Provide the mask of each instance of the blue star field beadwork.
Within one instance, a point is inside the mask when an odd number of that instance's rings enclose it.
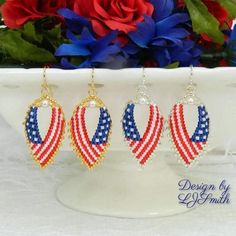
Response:
[[[30,109],[28,118],[26,122],[26,127],[25,125],[26,132],[28,139],[31,143],[37,144],[41,144],[42,143],[42,139],[39,131],[38,124],[37,116],[38,108],[36,107],[31,107]]]
[[[201,105],[202,106],[198,106],[198,124],[196,129],[191,139],[192,142],[206,142],[208,140],[209,132],[209,126],[210,120],[207,112],[205,106]]]
[[[108,140],[109,132],[111,125],[111,118],[106,108],[100,108],[100,113],[99,122],[95,133],[92,139],[91,143],[95,145],[98,145],[106,143]]]

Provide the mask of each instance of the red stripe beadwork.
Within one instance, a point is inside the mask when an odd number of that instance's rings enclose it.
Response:
[[[175,147],[177,152],[186,165],[189,165],[199,154],[203,149],[203,146],[207,143],[205,142],[193,142],[190,137],[185,124],[184,115],[184,105],[182,104],[176,104],[173,109],[170,118],[169,123],[171,136]]]

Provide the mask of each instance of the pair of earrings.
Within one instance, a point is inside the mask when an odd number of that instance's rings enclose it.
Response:
[[[111,133],[112,121],[109,113],[102,100],[97,96],[94,78],[94,68],[92,74],[92,80],[89,88],[88,95],[75,109],[69,123],[69,130],[71,142],[74,150],[78,157],[82,158],[83,163],[90,169],[100,162],[108,147]],[[42,169],[51,163],[59,148],[63,139],[65,130],[65,117],[62,108],[52,97],[52,93],[46,79],[46,68],[44,68],[43,79],[40,98],[35,100],[27,112],[24,124],[27,142],[30,148],[32,155]],[[209,132],[209,118],[205,107],[200,100],[195,94],[195,87],[193,83],[192,76],[193,69],[191,69],[190,81],[187,87],[187,92],[183,99],[174,106],[169,119],[170,135],[176,152],[181,158],[187,167],[202,152],[207,143]],[[150,98],[147,94],[146,78],[144,68],[142,82],[138,88],[138,93],[135,99],[127,104],[122,121],[122,125],[125,138],[133,153],[141,165],[144,165],[158,146],[163,131],[164,123],[164,119],[159,110],[158,106],[152,102]],[[190,139],[185,123],[183,109],[185,104],[194,105],[198,107],[198,124],[196,130]],[[149,106],[149,118],[147,127],[142,137],[136,125],[134,115],[134,109],[137,104],[140,104]],[[97,128],[94,135],[90,141],[86,126],[85,117],[87,107],[95,107],[100,109],[100,115]],[[44,138],[41,137],[38,125],[38,109],[44,107],[51,107],[51,119],[48,130]]]
[[[88,97],[81,101],[81,102],[75,109],[69,123],[69,131],[72,145],[75,152],[90,169],[101,160],[109,145],[109,140],[111,132],[111,128],[112,122],[109,113],[102,100],[97,96],[94,81],[94,71],[93,69],[92,79],[88,93]],[[53,159],[60,147],[64,136],[66,123],[64,114],[62,108],[53,98],[51,90],[46,79],[46,68],[45,66],[43,76],[43,82],[41,86],[41,96],[30,105],[26,115],[24,125],[27,142],[31,151],[32,156],[42,169],[44,168],[53,161]],[[90,141],[85,121],[86,107],[95,107],[100,109],[100,115],[98,125],[95,133],[92,139]],[[47,108],[51,107],[51,119],[48,130],[44,138],[41,137],[38,125],[38,110],[41,108]]]
[[[207,111],[201,100],[197,97],[195,92],[196,88],[195,84],[193,82],[193,68],[191,65],[191,71],[189,80],[184,97],[177,103],[174,106],[171,112],[168,123],[169,132],[169,136],[176,154],[183,162],[185,166],[189,166],[197,157],[201,155],[206,148],[209,132],[210,122]],[[138,160],[141,165],[144,165],[158,146],[162,134],[164,129],[164,119],[159,110],[158,105],[151,101],[150,97],[147,94],[146,78],[144,68],[143,71],[143,77],[142,82],[137,89],[138,93],[135,99],[127,104],[122,121],[124,134],[126,140],[133,154]],[[140,104],[149,106],[149,118],[147,126],[142,137],[141,137],[136,125],[134,115],[134,109],[137,104]],[[198,123],[192,136],[190,136],[185,123],[184,110],[184,105],[193,105],[197,107],[198,113]]]

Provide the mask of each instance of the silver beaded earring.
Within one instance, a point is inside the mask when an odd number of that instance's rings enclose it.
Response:
[[[163,116],[160,114],[158,106],[152,101],[147,93],[146,78],[145,70],[143,67],[143,73],[142,80],[141,84],[137,87],[137,95],[135,99],[128,102],[125,108],[123,116],[122,123],[123,131],[125,139],[133,154],[140,164],[144,165],[157,147],[159,143],[163,128],[164,120]],[[141,136],[136,125],[134,114],[134,110],[137,104],[149,106],[149,117],[148,124],[145,131],[143,135]]]
[[[207,146],[210,126],[210,120],[205,105],[201,101],[196,95],[196,86],[193,82],[193,68],[191,65],[190,72],[189,82],[187,86],[185,95],[179,102],[175,104],[171,112],[169,120],[170,136],[171,141],[173,144],[174,150],[183,162],[185,166],[188,166],[195,161],[197,157],[198,157],[205,151]],[[192,136],[190,136],[185,124],[184,109],[185,105],[192,105],[197,107],[198,115],[198,122],[194,132]]]

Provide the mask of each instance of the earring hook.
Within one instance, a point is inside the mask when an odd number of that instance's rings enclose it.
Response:
[[[189,81],[186,88],[186,92],[184,97],[184,101],[185,101],[190,104],[197,103],[201,102],[200,101],[199,99],[196,95],[196,84],[195,84],[193,79],[194,73],[194,69],[192,64],[190,67]]]
[[[190,65],[190,69],[189,82],[192,86],[193,84],[193,80],[194,72],[194,68],[192,64]]]
[[[92,68],[91,78],[91,82],[89,86],[89,95],[92,96],[96,96],[97,95],[95,83],[95,68]]]
[[[52,92],[50,87],[47,81],[47,77],[46,73],[48,68],[50,68],[49,66],[45,66],[43,70],[43,80],[41,86],[41,96],[44,97],[50,97],[52,96]]]
[[[150,103],[150,99],[148,95],[147,94],[147,90],[146,81],[147,79],[145,69],[143,66],[142,71],[142,80],[137,89],[137,97],[136,99],[138,103],[142,104],[146,104]]]
[[[144,66],[143,68],[143,72],[142,81],[142,85],[145,85],[146,83],[146,74]]]

